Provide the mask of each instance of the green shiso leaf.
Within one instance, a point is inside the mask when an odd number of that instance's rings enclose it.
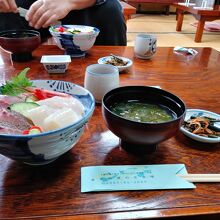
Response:
[[[31,69],[29,68],[25,68],[25,69],[21,71],[18,75],[14,77],[9,81],[5,82],[7,83],[1,87],[0,88],[0,92],[3,96],[4,95],[16,96],[24,92],[26,87],[31,87],[33,83],[26,77],[27,72]]]

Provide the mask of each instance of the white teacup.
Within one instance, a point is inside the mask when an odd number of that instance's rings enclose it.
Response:
[[[106,64],[92,64],[87,67],[86,70],[84,83],[84,87],[90,91],[93,95],[95,99],[96,103],[101,103],[103,96],[109,91],[117,87],[119,87],[119,73],[118,68],[112,65]]]
[[[144,33],[140,33],[142,34],[137,34],[135,41],[134,52],[136,57],[143,59],[148,59],[152,58],[152,57],[156,51],[156,47],[157,39],[155,35]]]

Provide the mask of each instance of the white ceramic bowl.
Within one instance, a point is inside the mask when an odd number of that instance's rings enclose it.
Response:
[[[66,54],[71,56],[72,57],[80,57],[85,56],[86,51],[87,51],[94,45],[96,38],[100,32],[97,28],[89,26],[77,25],[63,25],[62,27],[70,31],[77,30],[81,32],[79,33],[62,32],[56,31],[60,26],[61,25],[53,25],[55,26],[51,26],[49,30],[55,41],[58,47],[64,50]]]
[[[49,163],[55,160],[75,146],[78,141],[82,135],[84,130],[85,125],[91,116],[92,116],[95,105],[94,99],[92,95],[89,91],[82,87],[78,85],[68,82],[52,80],[34,80],[33,85],[37,87],[42,88],[49,90],[62,92],[67,93],[72,95],[76,98],[83,104],[85,111],[83,117],[79,120],[72,124],[63,128],[38,134],[28,135],[16,135],[0,134],[0,154],[1,154],[14,160],[20,161],[28,164],[35,165],[41,165]]]
[[[188,109],[186,112],[185,121],[187,121],[191,116],[200,117],[204,117],[204,116],[213,118],[218,119],[220,120],[220,115],[213,112],[208,111],[199,109]],[[205,137],[194,134],[185,129],[182,125],[180,129],[186,136],[187,136],[193,139],[194,140],[205,143],[219,143],[220,141],[220,137],[214,138]],[[220,128],[220,122],[216,122],[215,125],[216,126]]]
[[[49,73],[65,73],[65,72],[68,68],[69,64],[71,61],[71,57],[68,55],[45,55],[41,57],[41,62],[44,66],[44,67],[48,72]]]
[[[117,56],[120,58],[124,61],[128,63],[127,64],[123,66],[115,66],[118,68],[119,72],[121,72],[129,69],[133,64],[132,60],[129,59],[125,57]],[[105,56],[107,57],[103,57],[99,59],[98,58],[98,63],[101,64],[105,64],[112,59],[112,56]]]

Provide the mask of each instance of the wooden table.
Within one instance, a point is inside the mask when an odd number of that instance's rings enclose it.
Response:
[[[134,6],[136,6],[142,4],[150,3],[163,5],[167,6],[165,7],[165,11],[166,15],[169,15],[169,9],[171,4],[172,6],[172,3],[177,2],[179,1],[177,0],[127,0],[125,1]]]
[[[174,3],[173,6],[176,7],[177,11],[177,20],[176,31],[181,31],[184,17],[184,13],[187,12],[191,13],[198,21],[197,29],[196,30],[194,42],[201,42],[202,37],[205,23],[207,21],[213,21],[219,19],[220,19],[220,6],[216,4],[213,10],[203,10],[195,9],[191,6],[179,5],[181,4]]]
[[[169,164],[184,163],[189,173],[220,173],[220,144],[203,144],[189,139],[180,132],[174,137],[160,144],[156,152],[146,156],[140,157],[129,154],[120,148],[119,139],[106,128],[101,113],[101,106],[97,105],[94,113],[86,128],[84,133],[80,140],[74,148],[51,164],[40,167],[33,167],[13,161],[0,154],[0,219],[24,219],[29,218],[38,220],[72,220],[93,219],[97,220],[106,219],[145,219],[166,217],[172,219],[177,216],[181,219],[219,219],[220,213],[220,183],[198,183],[196,189],[188,190],[162,190],[83,193],[80,192],[80,168],[84,166],[95,165],[157,164]],[[110,47],[94,46],[84,58],[73,59],[66,74],[57,74],[49,75],[40,63],[41,54],[62,54],[63,52],[54,45],[42,45],[34,53],[34,59],[28,63],[11,63],[9,55],[1,50],[0,63],[0,69],[1,77],[8,79],[27,66],[31,68],[28,76],[32,79],[53,79],[69,81],[83,85],[85,69],[87,65],[96,63],[98,58],[112,53],[128,57],[135,62],[130,72],[120,74],[121,85],[157,85],[177,95],[184,100],[188,108],[198,108],[220,113],[220,77],[219,73],[220,67],[220,53],[210,48],[197,48],[199,54],[193,59],[180,55],[175,54],[172,48],[159,48],[152,60],[143,60],[134,58],[133,47]]]

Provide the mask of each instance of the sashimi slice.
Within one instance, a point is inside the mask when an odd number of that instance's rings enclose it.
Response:
[[[51,108],[47,106],[41,106],[37,107],[33,109],[28,110],[23,113],[25,117],[29,118],[34,124],[35,125],[41,127],[44,131],[44,128],[43,127],[45,118],[49,116],[51,114],[57,110],[52,108]]]
[[[45,119],[43,123],[42,128],[46,131],[48,131],[58,129],[69,125],[77,121],[82,117],[80,116],[79,116],[70,108],[63,108],[54,112],[47,117]]]
[[[6,108],[0,108],[0,134],[20,134],[24,131],[22,130],[28,129],[33,125],[29,120],[22,115],[16,112],[9,110]]]
[[[71,108],[77,115],[82,116],[84,113],[84,107],[81,102],[77,99],[71,96],[67,97],[63,97],[55,96],[54,97],[38,101],[37,103],[40,105],[44,105],[48,106],[52,108],[58,109],[65,108]]]

